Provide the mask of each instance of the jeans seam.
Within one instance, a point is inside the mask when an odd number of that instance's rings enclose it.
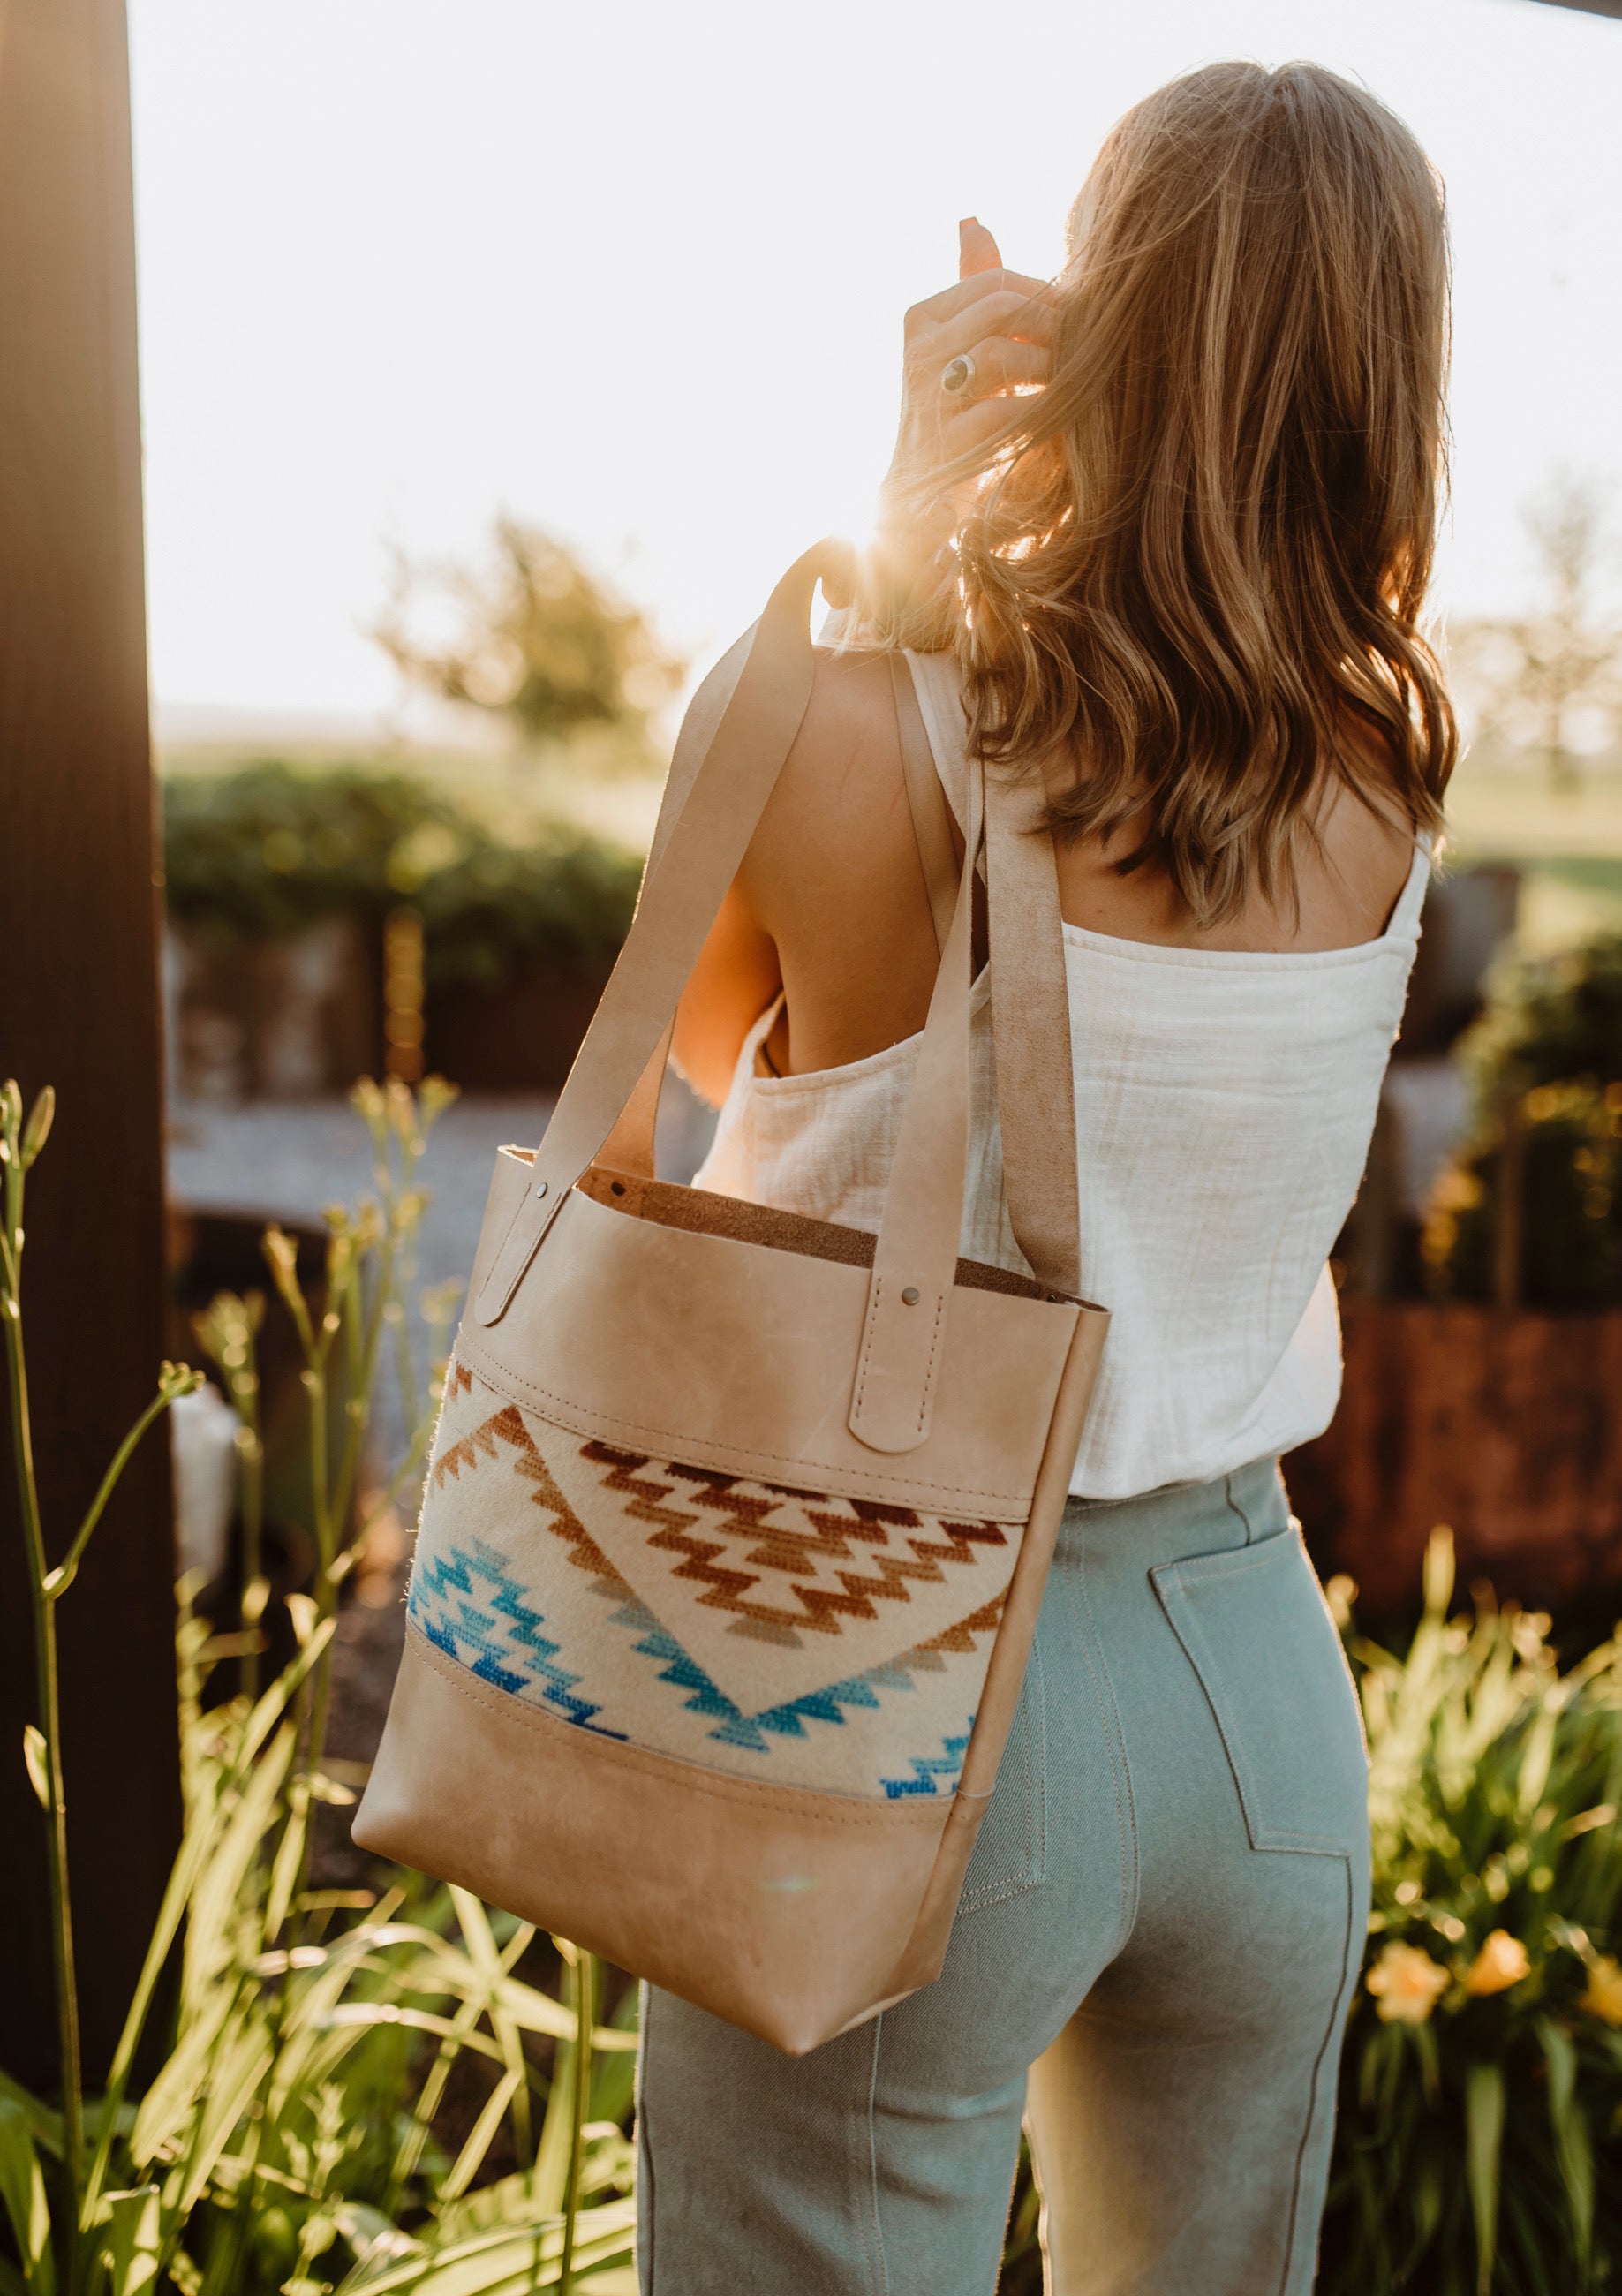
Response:
[[[880,2296],[889,2296],[889,2284],[881,2225],[876,2119],[876,2097],[884,2018],[882,2012],[871,2021],[872,2039],[866,2089],[865,2115],[867,2136],[867,2207],[862,2220],[862,2240],[867,2260],[869,2282]]]
[[[1233,1475],[1230,1472],[1224,1480],[1225,1502],[1230,1512],[1237,1517],[1244,1529],[1246,1546],[1253,1543],[1254,1532],[1249,1517],[1236,1500],[1233,1492]]]
[[[645,2262],[644,2296],[655,2296],[657,2284],[655,2201],[656,2181],[647,2107],[645,2072],[651,2007],[651,1988],[643,1982],[639,2008],[640,2046],[638,2055],[636,2092],[637,2176],[637,2226],[640,2246],[645,2242],[643,2253],[639,2259],[639,2276]]]
[[[1022,1743],[1027,1785],[1024,1867],[1021,1872],[989,1881],[971,1891],[966,1889],[960,1899],[959,1913],[969,1916],[995,1905],[1005,1903],[1042,1885],[1046,1877],[1045,1702],[1039,1637],[1034,1636],[1021,1703],[1035,1683],[1032,1704],[1034,1725],[1029,1715]]]
[[[1301,2230],[1301,2196],[1307,2154],[1321,2108],[1320,2090],[1326,2058],[1331,2054],[1344,2022],[1354,1948],[1353,1926],[1356,1896],[1351,1857],[1343,1851],[1340,1856],[1347,1896],[1345,1931],[1340,1978],[1333,1996],[1327,2028],[1314,2061],[1308,2088],[1307,2108],[1297,2152],[1283,2266],[1279,2285],[1279,2296],[1294,2296],[1298,2243]],[[1300,2286],[1300,2296],[1307,2296],[1314,2276],[1311,2271]],[[1331,2090],[1325,2108],[1333,2114],[1336,2100]],[[1319,2226],[1311,2227],[1315,2256]]]
[[[1111,1751],[1111,1783],[1115,1800],[1121,1853],[1121,1913],[1110,1958],[1122,1952],[1136,1920],[1139,1884],[1136,1824],[1126,1749],[1087,1584],[1085,1529],[1078,1539],[1080,1598],[1085,1623],[1083,1644],[1094,1695]]]

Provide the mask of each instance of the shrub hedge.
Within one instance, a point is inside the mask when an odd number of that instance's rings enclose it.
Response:
[[[333,914],[348,914],[379,928],[387,911],[408,904],[423,918],[425,974],[430,986],[463,981],[491,986],[547,964],[593,971],[611,958],[629,928],[642,867],[635,854],[563,822],[539,823],[520,842],[508,842],[452,794],[414,776],[344,766],[317,772],[268,760],[228,772],[173,777],[163,791],[167,906],[172,919],[217,941],[283,937]]]
[[[1476,1096],[1476,1121],[1471,1138],[1436,1186],[1422,1241],[1428,1286],[1437,1297],[1481,1300],[1492,1296],[1495,1237],[1506,1212],[1515,1218],[1519,1232],[1520,1298],[1529,1308],[1580,1308],[1622,1301],[1622,935],[1608,935],[1556,958],[1524,962],[1506,972],[1462,1049]]]

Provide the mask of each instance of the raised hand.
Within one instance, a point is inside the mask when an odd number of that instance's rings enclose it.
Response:
[[[1042,386],[1048,376],[1053,314],[1049,283],[1006,270],[993,234],[972,217],[960,223],[960,282],[910,308],[905,321],[901,413],[896,450],[883,488],[879,552],[886,586],[893,592],[911,589],[913,575],[948,537],[1007,423],[1010,393]],[[971,476],[963,476],[963,459],[971,458]]]

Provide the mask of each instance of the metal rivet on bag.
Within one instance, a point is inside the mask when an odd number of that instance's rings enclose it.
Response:
[[[535,1195],[537,1200],[545,1198],[548,1192],[548,1185],[544,1179],[536,1189]]]
[[[921,1296],[918,1288],[914,1286],[908,1286],[903,1290],[900,1296],[904,1304],[910,1306],[917,1305]]]

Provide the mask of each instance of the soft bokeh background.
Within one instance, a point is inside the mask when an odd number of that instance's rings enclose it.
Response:
[[[1171,74],[1220,55],[1310,56],[1364,80],[1412,123],[1447,178],[1458,261],[1455,499],[1439,594],[1466,612],[1511,609],[1529,579],[1517,506],[1557,460],[1595,473],[1622,471],[1616,376],[1622,368],[1622,42],[1615,24],[1520,0],[1166,0],[1135,9],[1088,0],[827,0],[815,10],[733,0],[584,7],[519,0],[132,0],[153,676],[160,703],[332,714],[387,710],[396,695],[389,667],[359,632],[381,593],[390,538],[415,553],[470,552],[501,505],[553,526],[624,576],[684,646],[711,653],[751,619],[774,574],[818,532],[860,528],[887,455],[901,310],[954,275],[956,217],[978,212],[1020,268],[1057,267],[1064,215],[1104,129],[1135,98]]]
[[[1348,2051],[1324,2271],[1336,2296],[1472,2286],[1500,2295],[1622,2284],[1622,1852],[1617,1833],[1622,1495],[1622,25],[1523,0],[695,0],[565,7],[548,0],[131,0],[153,682],[163,784],[170,1354],[207,1359],[217,1379],[176,1417],[181,1546],[217,1621],[241,1619],[262,1567],[269,1647],[285,1654],[306,1595],[338,1610],[328,1770],[341,1787],[366,1775],[405,1632],[402,1593],[443,1338],[466,1275],[496,1144],[538,1139],[628,921],[680,691],[752,617],[779,570],[820,533],[862,531],[889,452],[902,310],[954,275],[957,217],[978,213],[1020,269],[1056,269],[1065,213],[1110,121],[1167,76],[1221,55],[1311,56],[1365,81],[1413,124],[1447,180],[1457,259],[1454,489],[1436,591],[1472,734],[1361,1192],[1331,1257],[1347,1348],[1336,1423],[1284,1464],[1336,1617],[1403,1646],[1424,1583],[1429,1611],[1407,1674],[1354,1638],[1373,1749],[1377,1915]],[[374,1394],[344,1393],[356,1473],[339,1492],[311,1399],[329,1376],[287,1306],[297,1283],[309,1332],[389,1330]],[[423,2238],[458,2238],[462,2128],[496,2129],[481,2075],[425,2112],[444,2150],[398,2218]],[[357,1095],[397,1160],[389,1243],[326,1211],[381,1186],[347,1087],[386,1067],[391,1093]],[[399,2103],[358,2050],[319,2107],[357,2131],[397,2126]],[[528,2147],[515,2102],[468,2208],[549,2214],[562,2188],[487,2184]],[[674,1081],[660,1111],[660,1169],[690,1178],[713,1119]],[[314,1872],[353,1908],[377,1879],[333,1817]],[[419,1200],[411,1086],[429,1070],[463,1088],[435,1128]],[[1036,2196],[1020,2177],[1003,2296],[1036,2296]],[[624,2076],[591,2097],[610,2191],[626,2177]],[[484,569],[482,598],[459,594],[397,588],[400,566]],[[282,1294],[253,1331],[268,1218]],[[1456,1582],[1486,1587],[1477,1624],[1444,1626]],[[463,617],[472,652],[430,658]],[[366,1371],[346,1341],[333,1398]],[[587,2220],[623,2243],[627,2207]],[[265,2205],[288,2226],[287,2179]]]
[[[1602,1430],[1622,1421],[1601,1338],[1571,1340],[1577,1312],[1622,1316],[1622,24],[1523,0],[1173,0],[1132,10],[1086,0],[829,0],[814,11],[724,0],[586,8],[512,0],[131,0],[152,664],[165,786],[171,1186],[204,1267],[209,1223],[243,1217],[244,1283],[258,1267],[252,1214],[302,1220],[318,1246],[321,1206],[357,1185],[360,1138],[337,1096],[361,1067],[447,1073],[465,1093],[438,1134],[422,1277],[463,1274],[496,1140],[538,1137],[627,920],[680,693],[753,616],[779,570],[820,533],[861,533],[889,454],[903,310],[954,276],[958,217],[977,213],[1020,269],[1056,270],[1067,210],[1109,124],[1167,77],[1221,56],[1314,57],[1364,82],[1411,122],[1446,179],[1456,259],[1454,485],[1436,586],[1472,744],[1451,794],[1452,871],[1436,890],[1363,1195],[1335,1254],[1348,1311],[1348,1399],[1330,1451],[1291,1465],[1317,1551],[1394,1604],[1412,1590],[1429,1530],[1452,1521],[1474,1568],[1552,1602],[1622,1578],[1622,1465]],[[556,661],[570,568],[526,529],[545,529],[646,615],[586,715],[455,705],[407,685],[373,634],[401,563],[487,568],[500,517],[528,575],[491,660]],[[1525,1391],[1488,1387],[1487,1341],[1432,1321],[1454,1313],[1569,1318],[1529,1339]],[[673,1085],[664,1111],[664,1168],[691,1177],[710,1119]],[[1553,1397],[1579,1398],[1600,1431],[1550,1438]],[[685,664],[660,697],[637,685],[661,644]],[[1548,661],[1559,656],[1582,690],[1552,713]],[[1521,961],[1570,954],[1578,972],[1523,977]],[[1400,1386],[1410,1420],[1375,1424]]]

